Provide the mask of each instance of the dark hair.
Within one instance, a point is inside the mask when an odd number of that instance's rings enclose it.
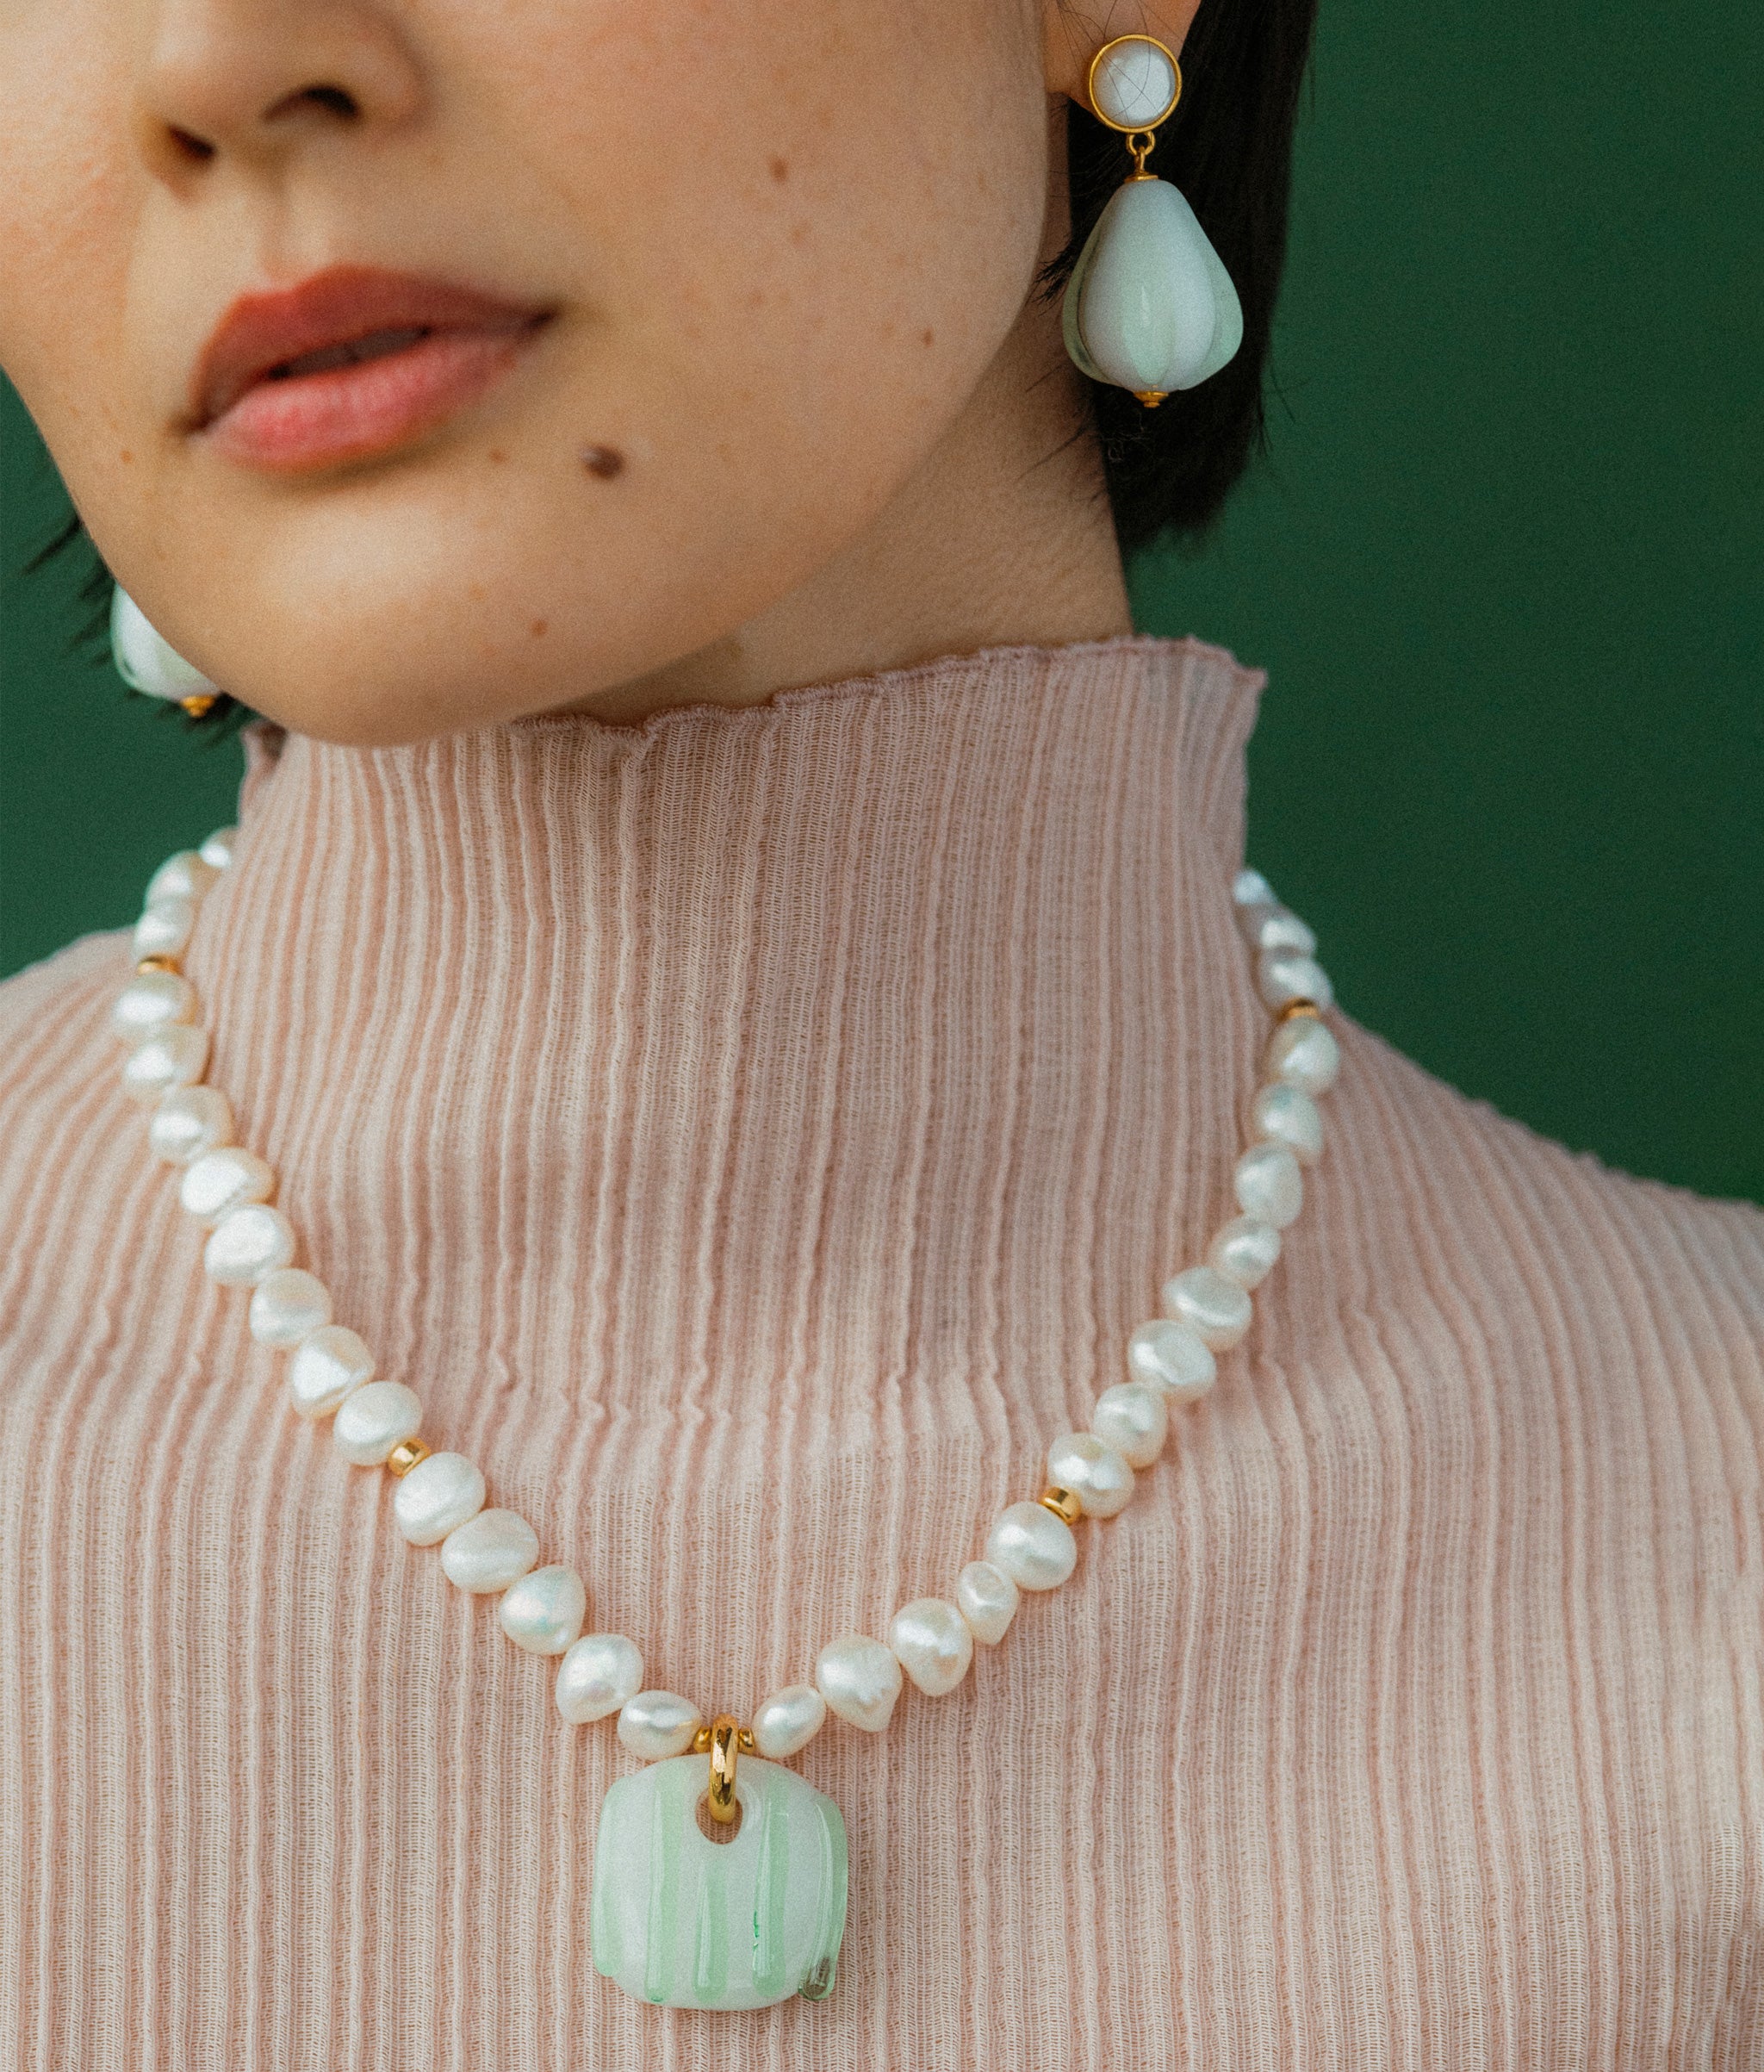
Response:
[[[1237,287],[1244,314],[1243,342],[1235,358],[1213,378],[1149,410],[1121,388],[1090,382],[1094,426],[1102,451],[1115,526],[1124,553],[1165,534],[1198,535],[1214,520],[1264,438],[1264,381],[1273,315],[1285,254],[1294,128],[1318,0],[1202,0],[1182,49],[1184,90],[1176,114],[1160,132],[1147,170],[1173,183],[1184,194]],[[1128,167],[1122,138],[1073,101],[1066,121],[1072,239],[1042,272],[1044,293],[1060,294],[1087,237]]]
[[[1196,537],[1214,520],[1264,436],[1264,387],[1272,320],[1285,254],[1294,128],[1318,0],[1202,0],[1182,49],[1185,89],[1177,113],[1159,134],[1151,169],[1183,191],[1236,285],[1245,314],[1243,344],[1228,366],[1195,389],[1172,394],[1154,411],[1109,384],[1088,383],[1116,532],[1125,553],[1166,533]],[[1086,239],[1125,174],[1123,139],[1073,102],[1066,121],[1072,237],[1040,274],[1040,290],[1051,300],[1060,296]],[[110,578],[92,549],[94,563],[81,588],[90,612],[82,639],[101,637]],[[231,731],[246,710],[223,694],[202,719],[187,723],[205,731]],[[85,537],[76,515],[27,564],[33,569]]]

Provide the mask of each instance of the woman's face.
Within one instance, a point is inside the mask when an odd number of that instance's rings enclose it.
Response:
[[[1048,186],[1048,0],[0,0],[0,65],[10,111],[0,131],[0,352],[112,570],[174,646],[258,709],[338,741],[398,740],[581,700],[726,637],[856,538],[945,437],[1020,316],[1040,252]],[[303,328],[321,341],[376,327],[386,363],[372,374],[293,357]],[[436,298],[437,283],[490,299]]]

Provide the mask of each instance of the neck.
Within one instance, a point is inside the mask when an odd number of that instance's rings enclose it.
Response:
[[[856,538],[804,583],[726,636],[656,670],[562,708],[621,724],[684,705],[754,706],[788,687],[829,682],[993,647],[1061,644],[1111,638],[1133,630],[1122,564],[1082,380],[1063,348],[1057,305],[1033,293],[966,407],[923,462]],[[1063,121],[1051,124],[1050,203],[1037,267],[1061,248],[1068,234]]]
[[[1090,646],[995,650],[891,675],[795,689],[748,710],[674,710],[637,727],[548,716],[388,750],[347,749],[256,731],[236,866],[205,906],[189,961],[214,1029],[214,1077],[232,1096],[245,1137],[284,1175],[284,1201],[346,1315],[382,1317],[386,1360],[421,1358],[437,1424],[475,1446],[516,1374],[621,1418],[682,1401],[723,1420],[726,1390],[748,1390],[740,1443],[771,1443],[771,1392],[863,1438],[879,1388],[928,1406],[990,1361],[1052,1393],[1100,1388],[1172,1263],[1197,1256],[1215,1224],[1266,1027],[1230,908],[1242,848],[1243,750],[1261,680],[1193,644],[1132,638]]]

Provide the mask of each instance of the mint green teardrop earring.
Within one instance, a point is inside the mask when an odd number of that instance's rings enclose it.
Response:
[[[201,718],[212,708],[220,694],[218,687],[170,645],[119,584],[113,592],[109,628],[113,663],[125,682],[132,688],[145,694],[178,703],[191,718]]]
[[[1107,42],[1094,55],[1085,81],[1088,106],[1102,122],[1123,134],[1135,168],[1109,202],[1081,250],[1062,304],[1065,341],[1071,359],[1088,377],[1130,390],[1142,404],[1154,408],[1170,393],[1193,388],[1225,367],[1241,345],[1244,319],[1233,283],[1185,198],[1175,186],[1145,170],[1159,127],[1175,109],[1183,87],[1175,54],[1154,37],[1131,34]]]

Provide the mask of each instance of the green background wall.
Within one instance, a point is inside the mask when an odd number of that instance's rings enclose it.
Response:
[[[1135,607],[1146,628],[1219,640],[1272,673],[1252,754],[1252,855],[1319,928],[1347,1010],[1450,1081],[1607,1162],[1714,1192],[1764,1199],[1764,548],[1763,11],[1689,3],[1415,8],[1410,0],[1328,1],[1301,132],[1291,271],[1278,333],[1270,456],[1202,556],[1155,555],[1134,569]],[[59,513],[59,492],[10,392],[0,396],[5,536],[0,569],[0,968],[12,969],[84,930],[127,919],[153,862],[230,812],[238,750],[191,744],[177,724],[125,698],[107,669],[65,657],[71,584],[60,572],[20,582],[17,566]]]

